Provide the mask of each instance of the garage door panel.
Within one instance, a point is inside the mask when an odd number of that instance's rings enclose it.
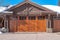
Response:
[[[46,30],[46,22],[45,21],[47,20],[38,20],[38,31],[40,31],[45,32]]]
[[[18,30],[19,31],[23,31],[21,32],[26,31],[29,30],[27,28],[27,24],[26,20],[22,21],[23,20],[18,20],[18,25],[19,23]]]
[[[28,31],[30,32],[34,32],[35,30],[35,23],[36,25],[35,20],[28,20]]]

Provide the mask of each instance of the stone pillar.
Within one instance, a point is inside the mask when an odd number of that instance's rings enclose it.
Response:
[[[52,15],[48,14],[48,22],[47,26],[48,24],[47,28],[47,32],[51,33],[52,32],[51,23],[51,16]]]
[[[7,30],[8,33],[8,20],[6,19],[6,15],[4,15],[4,26]]]

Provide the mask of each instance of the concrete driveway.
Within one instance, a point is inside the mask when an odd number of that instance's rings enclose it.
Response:
[[[60,33],[45,33],[41,32],[43,33],[10,33],[0,34],[0,40],[60,40]]]

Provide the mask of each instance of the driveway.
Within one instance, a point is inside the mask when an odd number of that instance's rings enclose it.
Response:
[[[0,40],[60,40],[60,33],[45,33],[41,32],[43,33],[10,33],[0,34]]]

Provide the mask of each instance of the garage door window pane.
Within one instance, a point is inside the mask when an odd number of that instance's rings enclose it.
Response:
[[[43,19],[45,19],[45,16],[38,16],[38,20]]]
[[[42,19],[42,16],[38,16],[38,20]]]
[[[28,19],[31,20],[36,20],[36,17],[34,16],[29,16]]]
[[[26,20],[26,16],[21,16],[20,15],[19,20]]]

